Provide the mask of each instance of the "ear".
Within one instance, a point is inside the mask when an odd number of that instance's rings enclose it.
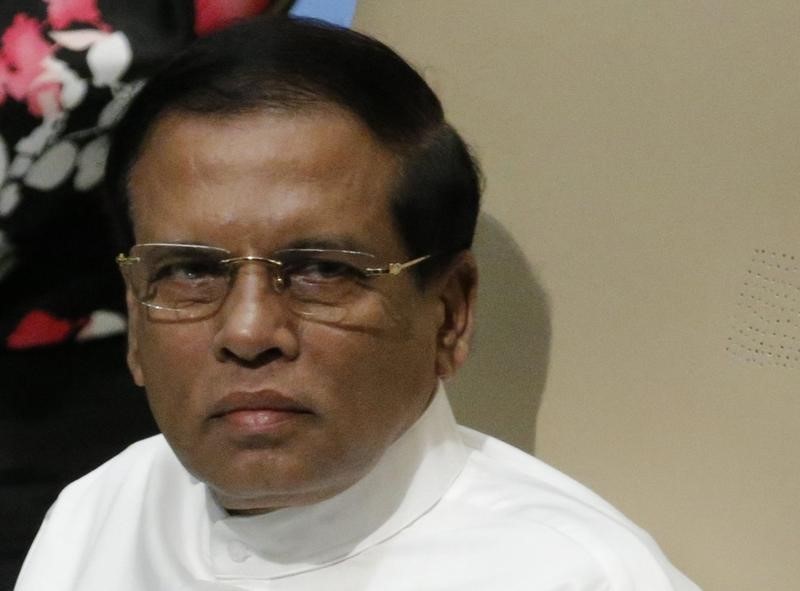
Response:
[[[465,361],[468,355],[474,329],[474,318],[477,295],[478,276],[477,267],[473,254],[469,251],[463,251],[455,260],[441,280],[439,296],[442,313],[437,338],[436,372],[438,377],[445,379],[451,377]]]
[[[134,381],[139,387],[144,387],[145,383],[140,361],[140,356],[138,341],[138,331],[140,324],[141,307],[133,296],[131,292],[130,288],[126,288],[126,300],[128,315],[128,326],[127,330],[128,340],[127,363]]]

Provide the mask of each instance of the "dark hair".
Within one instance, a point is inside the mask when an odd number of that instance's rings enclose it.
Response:
[[[420,75],[391,49],[367,35],[315,21],[272,16],[251,19],[197,41],[151,78],[133,100],[113,134],[106,172],[116,230],[125,249],[134,242],[128,199],[128,177],[150,129],[166,111],[185,111],[212,115],[245,113],[266,108],[293,110],[326,103],[337,105],[359,117],[377,138],[402,159],[401,173],[392,196],[393,216],[411,258],[430,253],[439,255],[416,268],[422,281],[448,263],[458,251],[471,247],[479,207],[481,179],[478,167],[461,137],[445,120],[440,101]]]

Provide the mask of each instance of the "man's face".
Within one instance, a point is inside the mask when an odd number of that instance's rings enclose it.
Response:
[[[198,478],[208,483],[223,506],[231,510],[254,511],[313,502],[335,495],[362,477],[395,439],[411,425],[424,410],[436,386],[437,373],[447,372],[453,340],[446,335],[449,314],[442,280],[420,291],[409,273],[369,280],[370,297],[381,304],[366,326],[321,323],[290,312],[283,295],[271,290],[268,268],[255,262],[242,265],[220,310],[207,318],[189,321],[155,320],[129,293],[130,335],[129,363],[136,382],[145,387],[155,419],[180,460]],[[262,256],[301,244],[323,244],[372,253],[385,263],[408,259],[390,214],[389,195],[399,163],[356,119],[333,107],[319,107],[295,113],[268,112],[216,117],[183,113],[166,113],[156,124],[132,170],[130,186],[136,239],[140,243],[186,243],[222,247],[237,256]]]

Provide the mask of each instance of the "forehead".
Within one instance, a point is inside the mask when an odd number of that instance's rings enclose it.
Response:
[[[267,247],[252,241],[267,242],[266,237],[285,240],[309,240],[360,233],[371,227],[378,235],[395,233],[388,199],[397,177],[398,163],[394,153],[378,141],[359,119],[345,111],[332,106],[320,106],[292,112],[271,110],[224,116],[170,111],[159,118],[150,132],[131,171],[129,186],[136,241],[194,241],[235,248],[234,238],[244,238],[245,247]]]

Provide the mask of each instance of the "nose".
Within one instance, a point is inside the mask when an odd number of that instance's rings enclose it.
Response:
[[[212,344],[216,358],[221,361],[234,361],[249,366],[262,364],[280,358],[292,359],[299,354],[299,345],[296,318],[287,308],[282,300],[283,296],[275,291],[269,270],[265,266],[256,264],[247,264],[240,267],[224,303],[215,318],[217,323]]]

